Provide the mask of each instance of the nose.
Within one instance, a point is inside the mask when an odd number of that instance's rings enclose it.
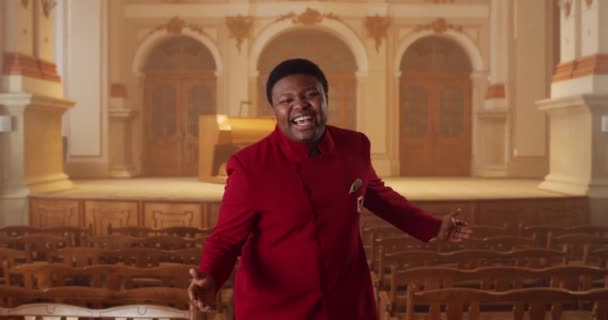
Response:
[[[294,100],[294,108],[305,109],[311,106],[307,98],[305,97],[296,97]]]

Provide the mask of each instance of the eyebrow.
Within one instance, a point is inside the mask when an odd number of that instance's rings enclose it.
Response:
[[[304,88],[302,91],[306,91],[313,90],[320,91],[316,86],[312,85],[312,86]],[[283,96],[288,94],[292,94],[293,92],[293,90],[289,90],[289,91],[284,92],[280,92],[279,91],[278,96]]]

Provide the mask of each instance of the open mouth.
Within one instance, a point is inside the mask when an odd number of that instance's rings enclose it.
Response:
[[[304,129],[310,128],[314,126],[314,119],[311,115],[308,115],[304,116],[299,116],[295,118],[291,121],[297,128]]]

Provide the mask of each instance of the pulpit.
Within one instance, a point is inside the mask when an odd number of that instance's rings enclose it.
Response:
[[[204,182],[223,183],[226,181],[225,165],[229,157],[239,150],[260,140],[273,131],[276,122],[274,118],[268,118],[236,117],[224,115],[204,115],[199,118],[199,179]]]

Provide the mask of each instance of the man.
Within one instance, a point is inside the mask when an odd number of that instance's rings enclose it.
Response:
[[[238,320],[261,319],[377,319],[372,284],[359,232],[359,216],[363,206],[402,230],[423,241],[436,237],[455,242],[468,238],[471,230],[454,218],[456,212],[439,219],[423,211],[385,185],[372,168],[369,139],[363,134],[326,125],[327,119],[328,84],[323,72],[312,62],[302,59],[292,59],[280,63],[270,73],[266,88],[267,97],[274,111],[277,123],[274,132],[259,142],[242,150],[231,157],[227,164],[228,179],[217,223],[213,233],[207,240],[201,257],[199,271],[191,270],[192,281],[188,290],[193,303],[202,311],[210,311],[215,301],[216,291],[229,277],[237,256],[241,255],[236,275],[234,291],[235,316]]]

